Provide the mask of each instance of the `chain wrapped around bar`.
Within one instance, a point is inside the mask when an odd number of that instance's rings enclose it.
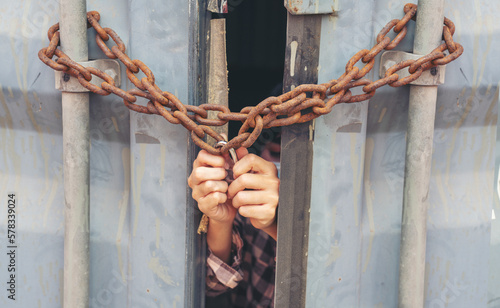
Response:
[[[376,56],[382,51],[394,49],[407,34],[407,24],[411,19],[416,20],[417,5],[409,3],[404,6],[404,18],[391,20],[377,36],[376,43],[371,50],[364,49],[355,54],[348,62],[344,73],[338,78],[322,84],[306,84],[298,86],[293,90],[276,97],[269,97],[255,106],[245,107],[239,112],[232,112],[226,107],[210,104],[203,104],[199,106],[185,105],[173,94],[162,90],[156,85],[153,73],[144,63],[137,59],[131,60],[125,52],[126,48],[120,37],[111,28],[102,28],[99,22],[100,14],[95,11],[87,12],[88,27],[96,30],[96,43],[108,58],[120,60],[126,66],[126,75],[136,88],[125,91],[115,86],[113,78],[101,70],[90,67],[84,67],[72,60],[59,49],[59,24],[55,24],[48,30],[49,46],[40,50],[38,54],[41,61],[55,70],[64,72],[78,79],[81,85],[93,92],[102,95],[114,94],[122,98],[126,107],[140,113],[161,115],[170,123],[182,125],[191,132],[191,136],[195,144],[213,154],[227,153],[231,148],[250,147],[257,139],[264,128],[289,125],[306,122],[330,112],[335,105],[341,103],[352,103],[366,100],[374,96],[376,89],[388,84],[393,87],[400,87],[414,81],[425,71],[439,65],[444,65],[458,58],[463,52],[463,47],[452,40],[455,29],[454,23],[445,17],[443,28],[443,43],[429,54],[415,60],[407,60],[396,64],[388,69],[384,77],[376,81],[372,81],[363,77],[370,72],[374,65]],[[239,121],[243,122],[237,136],[220,148],[214,148],[203,140],[207,134],[218,141],[224,139],[209,126],[225,125],[229,121]],[[100,87],[90,83],[93,74],[104,80]],[[400,79],[396,72],[407,67],[410,75]],[[135,104],[137,97],[147,98],[148,102],[146,106]],[[351,89],[362,86],[364,94],[352,95]],[[218,112],[217,119],[207,119],[209,110]],[[110,37],[116,44],[110,49],[106,44]],[[397,34],[392,41],[387,35],[392,30]],[[361,69],[355,66],[360,60],[365,65]],[[140,71],[146,76],[139,80],[136,76]],[[51,59],[57,55],[57,60]],[[447,49],[449,54],[444,54]]]

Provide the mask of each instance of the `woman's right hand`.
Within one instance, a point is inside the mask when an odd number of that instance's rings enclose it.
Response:
[[[202,149],[194,162],[192,172],[188,179],[188,184],[192,189],[192,197],[197,201],[199,209],[210,218],[211,221],[215,221],[224,224],[232,224],[234,220],[237,210],[232,205],[231,201],[227,197],[228,184],[225,180],[227,173],[228,165],[225,156],[213,155]]]

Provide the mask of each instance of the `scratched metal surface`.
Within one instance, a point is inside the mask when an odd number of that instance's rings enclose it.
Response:
[[[368,103],[336,106],[330,115],[317,119],[315,132],[308,277],[307,307],[353,307],[397,307],[398,271],[408,94],[408,88],[383,88]],[[446,83],[439,88],[431,179],[428,227],[426,281],[426,307],[500,307],[499,247],[498,220],[492,220],[492,214],[500,66],[494,56],[494,51],[499,49],[500,24],[494,14],[500,9],[499,4],[484,0],[472,1],[459,1],[447,0],[444,14],[453,20],[457,27],[455,38],[465,47],[465,54],[447,67]],[[319,81],[323,82],[342,73],[347,60],[358,50],[371,47],[378,31],[388,20],[401,17],[404,2],[391,0],[377,1],[340,1],[338,17],[328,16],[323,18]],[[411,35],[401,49],[411,51]],[[494,232],[492,236],[490,257],[490,231]]]
[[[102,97],[91,95],[91,236],[91,256],[90,307],[182,307],[184,299],[186,164],[187,134],[184,128],[172,125],[157,116],[131,115],[120,99],[112,96]],[[0,297],[0,307],[61,307],[62,301],[64,214],[63,210],[62,137],[60,93],[54,89],[54,73],[37,59],[37,51],[47,44],[46,30],[59,19],[59,5],[57,0],[15,2],[0,0],[0,54],[3,70],[0,76],[0,197],[1,204],[7,201],[7,193],[14,192],[18,199],[18,218],[17,293],[15,302],[8,300],[4,291]],[[150,66],[160,87],[176,94],[183,101],[187,101],[189,29],[188,2],[179,0],[171,1],[114,1],[87,1],[88,10],[100,10],[102,24],[113,28],[123,39],[132,58],[138,58]],[[0,280],[7,283],[6,228],[6,206],[0,208]],[[104,58],[103,54],[95,47],[94,31],[89,31],[90,58]],[[131,88],[128,83],[121,88]]]
[[[500,260],[500,180],[499,176],[500,166],[500,144],[499,140],[500,134],[500,128],[497,124],[496,162],[495,167],[494,202],[493,204],[492,215],[493,218],[491,226],[491,246],[489,264],[490,268],[490,272],[488,292],[488,308],[500,308],[500,262],[497,261]],[[499,108],[500,110],[500,103]]]
[[[492,205],[499,217],[498,187],[494,181],[496,136],[499,66],[491,51],[500,49],[498,20],[492,15],[500,10],[499,4],[485,0],[469,1],[447,0],[446,14],[457,24],[457,40],[467,49],[463,57],[448,66],[445,86],[440,86],[430,195],[427,285],[427,307],[500,307],[500,228],[498,219],[491,221]],[[308,282],[308,307],[330,307],[333,301],[339,307],[393,307],[397,301],[397,279],[406,119],[408,90],[391,88],[379,91],[370,103],[336,107],[331,115],[319,119],[316,124]],[[91,96],[91,307],[181,307],[183,302],[184,256],[185,152],[187,136],[183,128],[173,126],[154,116],[130,115],[118,98]],[[0,55],[4,70],[0,77],[0,202],[5,202],[7,192],[17,193],[18,205],[17,299],[15,303],[1,295],[1,307],[60,307],[62,302],[63,234],[62,136],[60,94],[54,90],[53,73],[38,60],[36,52],[47,44],[46,29],[58,20],[58,0],[17,2],[0,0]],[[186,1],[113,1],[88,1],[88,8],[101,10],[104,25],[112,26],[123,38],[133,58],[140,58],[152,68],[162,88],[176,93],[183,101],[187,101],[188,21]],[[401,16],[401,1],[353,1],[341,0],[338,17],[323,17],[320,82],[341,74],[345,63],[355,51],[370,47],[379,28],[388,20]],[[5,252],[6,212],[0,207],[0,250]],[[7,278],[7,255],[0,253],[0,282]],[[102,57],[91,42],[90,57]]]
[[[185,228],[187,131],[181,126],[173,125],[161,117],[136,114],[131,114],[131,148],[132,192],[130,224],[131,230],[131,274],[138,278],[131,280],[129,295],[132,307],[174,307],[183,305],[184,297]],[[187,102],[188,81],[188,42],[189,38],[188,3],[184,1],[170,1],[150,0],[150,1],[130,1],[130,23],[132,29],[130,51],[132,58],[145,59],[156,76],[158,87],[176,94],[182,102]]]
[[[18,201],[17,208],[18,217],[16,230],[19,247],[16,258],[16,301],[9,300],[4,290],[0,298],[0,306],[5,307],[39,307],[60,306],[62,302],[61,296],[63,273],[63,195],[62,160],[61,95],[54,90],[54,74],[40,65],[36,52],[47,40],[46,34],[42,36],[42,29],[55,22],[58,3],[48,3],[48,8],[38,2],[28,3],[1,1],[0,54],[2,61],[3,71],[0,76],[0,187],[1,204],[0,237],[1,241],[0,268],[1,282],[7,282],[6,233],[6,193],[15,193]],[[6,289],[6,283],[2,283],[2,290]]]
[[[284,4],[288,11],[292,14],[326,14],[335,13],[338,9],[339,0],[285,0]]]

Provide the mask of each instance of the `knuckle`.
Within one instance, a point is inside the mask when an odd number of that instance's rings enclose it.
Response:
[[[247,173],[240,175],[238,178],[239,181],[242,186],[245,187],[249,184],[249,177]]]
[[[274,174],[277,174],[277,169],[276,165],[272,162],[267,162],[270,170],[272,170]]]
[[[228,172],[224,169],[223,168],[219,168],[220,172],[220,174],[219,178],[222,180],[226,178],[228,174]]]
[[[217,187],[216,182],[212,181],[206,181],[205,184],[205,188],[207,192],[215,191]]]
[[[198,180],[202,178],[204,171],[203,173],[203,169],[199,168],[195,168],[197,169],[193,170],[192,174],[194,177],[194,178]]]
[[[205,213],[210,209],[209,200],[201,200],[199,201],[198,202],[198,207],[201,212]]]
[[[245,161],[247,165],[251,166],[252,167],[256,165],[259,158],[261,157],[259,157],[254,154],[247,154],[246,157],[245,155],[241,161]]]
[[[227,198],[226,194],[219,192],[215,192],[214,194],[215,196],[216,204],[222,203],[226,202]]]
[[[198,195],[197,191],[193,190],[191,195],[194,200],[198,201],[199,197],[199,193]]]
[[[276,177],[272,177],[274,178],[271,178],[271,187],[275,188],[279,188],[280,184],[280,179]]]
[[[274,209],[277,205],[279,201],[279,195],[275,194],[274,194],[270,196],[270,203],[273,205]]]
[[[205,197],[204,200],[203,205],[204,203],[204,208],[208,210],[212,208],[218,204],[218,198],[217,194],[213,193]]]
[[[240,215],[245,216],[243,217],[248,217],[249,215],[246,207],[239,207],[238,211]]]
[[[269,207],[268,211],[268,215],[270,216],[267,216],[271,219],[275,219],[274,218],[276,214],[276,208],[274,207]]]
[[[241,204],[239,194],[236,194],[232,199],[232,203],[234,207],[239,207]]]
[[[214,192],[209,195],[210,205],[213,207],[217,205],[219,201],[220,197],[218,193]]]
[[[208,152],[204,151],[206,150],[201,150],[198,155],[196,160],[203,161],[205,160],[208,155]]]
[[[239,207],[244,204],[244,196],[243,198],[242,194],[239,193],[237,194],[233,197],[233,205],[237,207]]]
[[[273,219],[275,214],[275,210],[272,207],[268,206],[263,206],[263,208],[261,212],[261,217],[260,215],[261,220],[271,220]]]
[[[246,156],[250,163],[254,164],[257,160],[258,162],[259,157],[257,155],[253,154],[249,154]]]

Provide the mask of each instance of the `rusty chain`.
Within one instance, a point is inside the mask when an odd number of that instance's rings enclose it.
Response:
[[[377,34],[376,43],[371,50],[364,49],[355,54],[347,63],[345,71],[339,78],[322,84],[303,84],[288,92],[276,97],[269,97],[255,106],[244,107],[240,112],[231,112],[227,107],[213,104],[204,104],[197,106],[185,105],[172,93],[161,90],[155,83],[155,78],[149,67],[139,60],[129,58],[125,52],[126,48],[120,37],[111,28],[102,28],[99,23],[100,15],[96,10],[87,13],[88,27],[96,30],[96,43],[109,59],[118,59],[126,66],[126,75],[136,88],[126,91],[115,86],[113,78],[99,69],[83,66],[72,60],[58,48],[60,36],[58,23],[48,29],[49,46],[40,50],[38,54],[40,60],[55,70],[64,72],[78,79],[81,85],[93,92],[102,95],[114,94],[122,98],[126,107],[140,113],[161,115],[170,123],[182,125],[189,130],[195,144],[213,154],[227,153],[231,148],[250,147],[256,140],[264,128],[283,126],[310,121],[324,114],[329,113],[336,104],[360,102],[373,97],[377,89],[387,84],[393,87],[400,87],[417,79],[425,71],[439,65],[444,65],[458,58],[463,52],[463,46],[453,41],[455,26],[451,20],[444,18],[443,35],[444,42],[430,53],[416,60],[408,60],[395,64],[387,70],[384,77],[376,81],[372,81],[363,77],[370,72],[374,65],[376,56],[382,51],[394,49],[406,35],[408,22],[416,17],[417,5],[409,3],[404,6],[405,16],[401,19],[393,19]],[[218,141],[225,140],[209,126],[221,126],[229,121],[239,121],[243,122],[237,136],[220,148],[214,148],[202,140],[207,134]],[[104,80],[100,87],[90,83],[93,74]],[[407,67],[410,75],[400,79],[396,72]],[[135,104],[137,97],[147,98],[148,102],[146,106]],[[351,89],[362,86],[364,94],[352,95]],[[218,111],[217,119],[207,119],[208,111]],[[105,43],[111,37],[115,44],[111,49]],[[387,35],[392,30],[397,34],[392,41]],[[140,81],[136,76],[141,70],[145,76]],[[360,60],[364,65],[361,69],[355,66]],[[53,60],[54,54],[58,59]],[[447,49],[449,54],[444,54]]]

